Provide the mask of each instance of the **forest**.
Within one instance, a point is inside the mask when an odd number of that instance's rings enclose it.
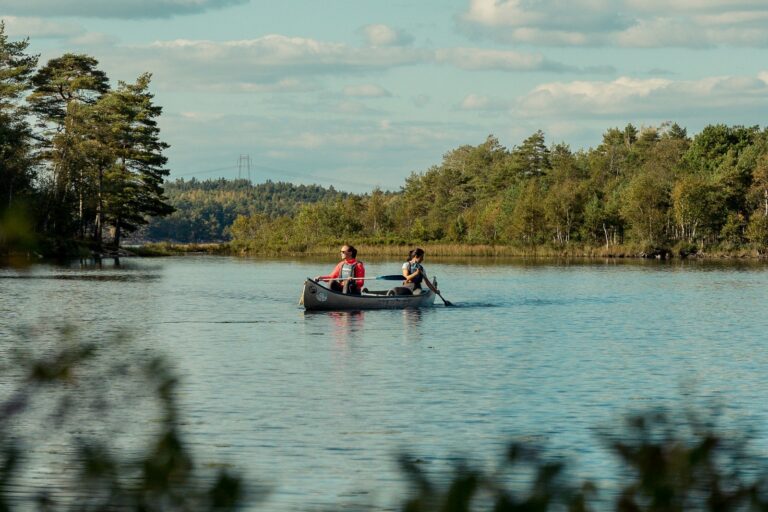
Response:
[[[345,199],[348,195],[331,187],[327,189],[316,185],[296,185],[289,183],[269,181],[255,185],[244,179],[231,180],[221,179],[199,181],[194,178],[187,181],[181,179],[166,183],[164,187],[169,204],[176,210],[168,216],[151,218],[147,225],[136,232],[134,238],[138,241],[170,241],[184,243],[222,242],[229,239],[229,228],[238,216],[265,215],[270,218],[295,215],[301,204]]]
[[[660,126],[637,128],[632,125],[607,129],[597,147],[575,151],[564,143],[547,146],[544,132],[538,131],[508,150],[493,135],[477,146],[465,145],[446,152],[441,163],[407,178],[399,193],[387,194],[380,191],[301,206],[293,218],[254,214],[237,217],[231,228],[234,249],[246,252],[287,249],[298,252],[344,240],[373,244],[410,244],[419,243],[502,246],[516,248],[522,253],[672,257],[706,253],[763,255],[768,241],[768,132],[757,127],[709,125],[692,137],[676,123],[665,123]]]
[[[163,181],[169,173],[163,152],[169,146],[161,140],[157,120],[163,110],[154,103],[150,90],[151,74],[142,74],[133,82],[118,81],[114,89],[94,58],[83,54],[66,54],[38,67],[38,56],[27,54],[29,40],[12,41],[6,36],[4,23],[0,22],[0,249],[29,249],[33,244],[37,253],[49,255],[65,255],[86,251],[99,253],[108,245],[118,249],[123,236],[146,224],[149,217],[170,214],[173,210],[163,193]]]

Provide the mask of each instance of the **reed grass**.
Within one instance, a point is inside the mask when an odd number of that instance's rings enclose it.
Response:
[[[226,254],[230,251],[227,243],[194,243],[190,244],[165,242],[157,242],[155,243],[147,243],[130,250],[139,256],[170,256],[188,254]]]
[[[564,246],[544,245],[532,246],[447,243],[419,243],[408,245],[400,243],[368,243],[364,241],[355,245],[361,258],[380,257],[388,257],[405,258],[411,249],[418,247],[423,248],[429,257],[472,257],[495,258],[600,258],[648,258],[648,249],[638,245],[591,246],[575,244]],[[243,256],[337,256],[339,248],[344,242],[302,246],[270,247],[234,246],[228,243],[213,243],[181,244],[165,242],[147,244],[131,250],[140,256],[164,256],[190,254],[225,254]],[[766,259],[766,255],[755,250],[742,248],[737,250],[717,249],[683,256],[676,251],[669,253],[669,257],[676,259],[686,258],[707,259]]]

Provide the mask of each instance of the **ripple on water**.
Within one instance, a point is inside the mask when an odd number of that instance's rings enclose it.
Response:
[[[741,428],[766,422],[765,410],[768,318],[759,306],[768,300],[768,274],[763,267],[747,268],[641,265],[497,266],[432,264],[429,270],[440,275],[441,291],[456,307],[437,306],[428,310],[306,314],[296,304],[303,276],[324,273],[327,263],[246,261],[223,258],[173,258],[147,262],[138,260],[127,268],[62,270],[54,267],[32,270],[33,278],[8,277],[9,271],[0,271],[0,353],[7,351],[20,326],[32,324],[41,336],[53,337],[53,325],[70,321],[89,339],[103,340],[105,332],[135,331],[143,344],[168,354],[181,380],[179,397],[187,438],[204,460],[225,464],[274,485],[268,507],[275,510],[325,508],[385,487],[394,494],[403,481],[394,460],[405,451],[441,476],[464,455],[495,465],[506,442],[514,438],[545,445],[553,452],[576,460],[578,474],[602,478],[608,488],[618,469],[595,434],[595,428],[615,424],[623,411],[660,405],[721,403],[724,417]],[[387,497],[376,496],[378,510],[394,506]],[[57,470],[57,466],[45,466],[39,476]]]

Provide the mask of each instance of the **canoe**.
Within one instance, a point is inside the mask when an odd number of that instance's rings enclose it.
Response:
[[[349,295],[332,290],[324,283],[320,283],[308,278],[305,282],[300,303],[308,311],[370,310],[375,309],[409,309],[433,306],[436,294],[428,289],[423,290],[421,294],[411,295],[399,295],[395,289],[374,291],[365,291],[360,295]]]

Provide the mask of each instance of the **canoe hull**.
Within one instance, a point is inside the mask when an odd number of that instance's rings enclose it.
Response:
[[[305,280],[301,303],[307,311],[371,310],[380,309],[410,309],[434,306],[435,294],[429,289],[418,295],[399,295],[389,296],[377,294],[347,295],[331,290],[325,286],[310,280]]]

